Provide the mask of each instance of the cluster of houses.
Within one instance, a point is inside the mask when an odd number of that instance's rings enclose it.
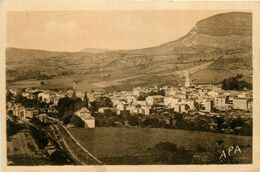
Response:
[[[13,116],[17,117],[22,120],[27,121],[31,120],[33,118],[37,118],[42,122],[47,123],[48,121],[48,117],[47,113],[41,113],[40,110],[39,110],[35,108],[25,108],[22,104],[18,103],[14,103],[8,102],[7,105],[7,112],[12,114]]]
[[[189,72],[186,72],[185,75],[186,79],[183,87],[167,87],[159,88],[156,86],[153,88],[136,87],[131,91],[124,91],[104,94],[112,100],[114,108],[110,108],[106,107],[99,110],[100,113],[105,113],[111,111],[115,111],[119,114],[123,112],[127,111],[132,114],[138,114],[149,115],[154,112],[157,112],[153,110],[158,108],[160,106],[167,110],[167,108],[179,113],[187,113],[191,112],[198,111],[202,113],[211,113],[215,111],[226,111],[235,110],[252,111],[253,100],[252,95],[252,90],[237,91],[231,90],[222,90],[221,88],[214,85],[192,85],[189,76]],[[165,94],[152,94],[150,93],[163,93]],[[140,101],[140,97],[146,98],[141,100]]]
[[[252,111],[252,91],[226,91],[213,85],[202,85],[194,87],[186,87],[178,88],[174,87],[154,88],[144,88],[138,87],[133,89],[133,91],[116,92],[112,94],[106,94],[112,100],[114,108],[103,108],[98,111],[101,113],[105,113],[109,111],[116,111],[119,113],[126,111],[128,111],[132,114],[140,114],[147,115],[151,114],[152,110],[157,107],[160,106],[171,109],[179,113],[188,113],[192,111],[197,111],[210,113],[216,110],[221,111],[226,111],[234,109],[248,111]],[[146,95],[152,92],[158,92],[163,89],[166,95],[148,95],[144,100],[137,99],[141,96]]]
[[[138,87],[133,88],[131,91],[122,91],[106,93],[92,92],[88,93],[87,95],[89,102],[94,101],[101,96],[110,98],[113,104],[113,107],[102,107],[98,109],[99,113],[104,114],[112,112],[119,114],[124,113],[149,115],[155,113],[156,115],[156,110],[165,109],[169,109],[175,112],[182,113],[196,112],[205,113],[211,113],[216,111],[224,111],[222,112],[233,110],[252,111],[252,90],[237,91],[229,90],[224,90],[214,85],[191,85],[188,77],[186,77],[185,86],[183,87],[167,87],[159,88],[156,86],[152,88]],[[75,96],[84,99],[87,93],[73,90],[65,91],[58,91],[58,92],[46,90],[26,89],[22,93],[23,96],[29,99],[40,99],[47,103],[51,103],[50,106],[55,107],[58,103],[59,99],[66,96],[70,97]],[[25,119],[29,119],[37,115],[43,116],[46,114],[40,114],[38,110],[34,109],[27,109],[16,103],[15,105],[10,107],[14,114]],[[91,116],[91,114],[87,108],[82,108],[74,114],[78,116],[86,123],[86,127],[93,128],[95,127],[95,118]],[[13,94],[17,94],[16,90],[10,90]],[[47,109],[52,112],[55,108],[51,108]],[[162,94],[153,94],[155,93],[164,93]]]

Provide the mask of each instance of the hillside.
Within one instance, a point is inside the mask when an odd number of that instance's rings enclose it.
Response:
[[[80,51],[82,52],[95,53],[105,53],[110,51],[108,49],[104,49],[90,48],[85,48]]]
[[[39,80],[44,80],[49,84],[49,88],[70,88],[74,80],[78,83],[77,89],[129,89],[137,85],[149,86],[157,84],[158,85],[177,84],[183,80],[182,72],[176,72],[188,69],[192,69],[192,77],[196,83],[216,83],[225,78],[238,73],[243,73],[250,81],[252,76],[252,13],[233,12],[220,14],[210,17],[200,21],[184,36],[177,40],[154,47],[134,50],[110,51],[95,49],[85,49],[79,52],[61,52],[8,48],[6,50],[7,76],[8,86],[27,86],[33,82],[32,86],[39,86]]]

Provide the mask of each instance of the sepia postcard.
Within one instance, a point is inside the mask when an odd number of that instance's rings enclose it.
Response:
[[[260,171],[259,116],[259,69],[260,6],[260,2],[214,2],[136,1],[73,1],[69,0],[41,1],[7,0],[1,2],[1,62],[1,116],[2,170],[7,172],[18,171],[117,171],[207,171],[224,171],[255,172]]]

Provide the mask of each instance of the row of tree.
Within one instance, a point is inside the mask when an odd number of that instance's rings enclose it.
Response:
[[[228,79],[224,79],[222,82],[222,89],[227,90],[237,90],[239,91],[245,89],[252,89],[252,84],[248,82],[243,79],[243,75],[241,74],[239,74],[234,77],[229,77]]]

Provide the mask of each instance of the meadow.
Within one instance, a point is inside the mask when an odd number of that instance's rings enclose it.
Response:
[[[239,136],[220,134],[204,132],[177,130],[170,129],[152,128],[114,128],[101,128],[89,129],[83,128],[79,129],[73,128],[69,129],[73,136],[89,151],[98,158],[127,156],[146,155],[147,153],[147,149],[152,147],[161,142],[167,142],[175,143],[178,147],[182,146],[190,150],[195,151],[197,146],[199,145],[207,150],[214,145],[216,141],[220,140],[224,141],[225,146],[234,146],[238,145],[241,149],[242,153],[239,157],[242,163],[250,163],[252,159],[252,137],[244,136]]]

